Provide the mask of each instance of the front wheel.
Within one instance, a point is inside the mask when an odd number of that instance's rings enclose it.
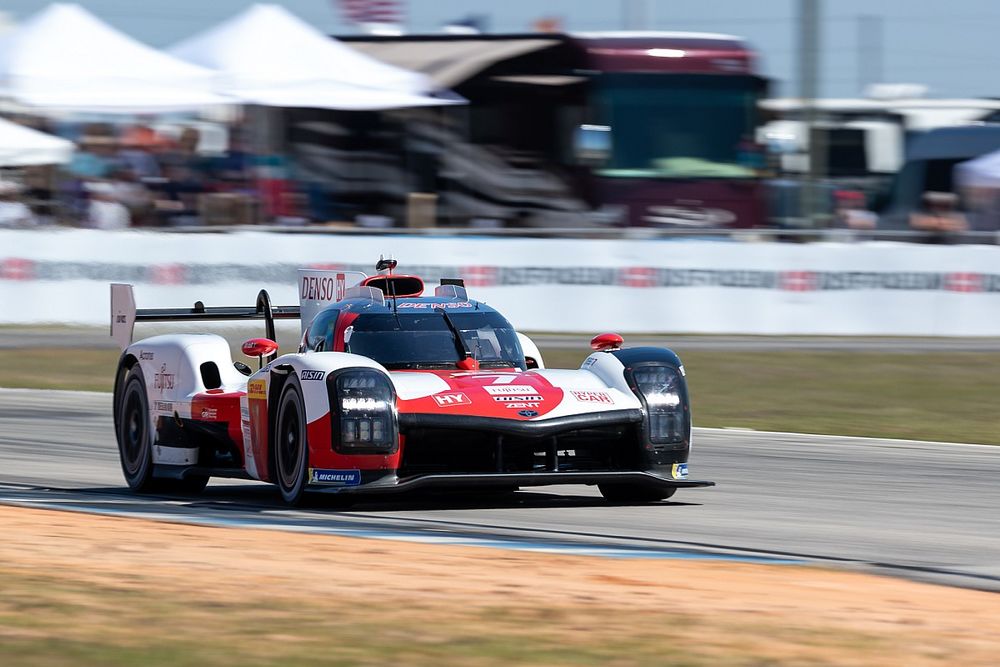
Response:
[[[604,498],[609,502],[622,503],[646,503],[655,502],[667,499],[674,495],[676,488],[658,488],[620,484],[598,484],[599,489]]]
[[[286,503],[296,505],[301,501],[307,484],[308,451],[304,405],[298,384],[294,378],[285,385],[278,402],[275,438],[275,480]]]

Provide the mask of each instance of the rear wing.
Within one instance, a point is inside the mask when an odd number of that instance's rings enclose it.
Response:
[[[111,287],[111,320],[110,335],[123,351],[132,341],[135,322],[176,321],[219,321],[264,320],[267,338],[275,340],[274,319],[300,319],[300,306],[272,306],[270,298],[266,290],[261,290],[258,294],[255,307],[207,307],[199,300],[190,308],[136,309],[132,285],[113,283]]]

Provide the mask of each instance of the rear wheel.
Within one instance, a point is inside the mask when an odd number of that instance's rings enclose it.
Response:
[[[121,385],[123,389],[117,398],[118,422],[116,432],[121,464],[126,481],[131,489],[138,492],[163,492],[187,494],[197,494],[203,491],[210,478],[205,475],[189,475],[181,479],[158,479],[154,477],[154,465],[152,459],[152,445],[154,437],[144,379],[140,366],[136,364],[128,371]]]
[[[275,439],[275,479],[284,500],[288,503],[294,505],[300,502],[304,493],[307,481],[308,451],[306,432],[305,412],[300,390],[296,381],[292,378],[283,389],[278,403]]]
[[[147,491],[152,489],[153,484],[152,443],[152,429],[145,384],[141,370],[138,364],[130,369],[121,385],[123,388],[117,398],[118,421],[116,431],[122,469],[128,486],[135,491]]]
[[[622,484],[599,484],[599,489],[604,498],[609,502],[626,503],[642,503],[655,502],[667,499],[673,496],[676,490],[675,488],[660,488],[637,486]]]

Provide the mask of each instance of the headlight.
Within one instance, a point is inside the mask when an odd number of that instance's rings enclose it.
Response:
[[[373,370],[359,369],[330,374],[331,417],[334,422],[333,434],[334,448],[344,453],[389,453],[396,449],[398,442],[394,390],[390,381],[384,374]]]
[[[645,401],[648,417],[648,431],[650,442],[654,444],[672,444],[687,441],[689,419],[687,408],[686,388],[679,370],[671,366],[649,364],[636,367],[632,371],[632,378],[636,389]]]

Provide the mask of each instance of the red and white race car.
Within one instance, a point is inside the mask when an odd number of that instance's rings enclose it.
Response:
[[[199,492],[211,477],[248,478],[276,483],[285,501],[296,504],[306,492],[379,493],[440,486],[491,490],[555,484],[596,484],[611,501],[655,501],[670,497],[677,488],[713,485],[687,478],[691,443],[691,415],[682,362],[671,350],[649,347],[621,349],[622,337],[608,333],[592,339],[593,353],[575,370],[547,370],[536,346],[490,306],[469,299],[460,280],[445,280],[427,297],[420,277],[393,274],[394,260],[382,260],[376,275],[300,270],[300,307],[273,307],[262,290],[254,307],[204,307],[136,310],[131,285],[112,284],[112,335],[123,347],[115,381],[114,420],[124,476],[132,490],[168,489]],[[215,334],[169,334],[131,342],[135,322],[166,320],[240,320],[265,319],[267,336],[245,342],[243,352],[260,360],[258,371],[232,359],[227,340]],[[301,318],[304,330],[298,351],[276,357],[274,319]]]

